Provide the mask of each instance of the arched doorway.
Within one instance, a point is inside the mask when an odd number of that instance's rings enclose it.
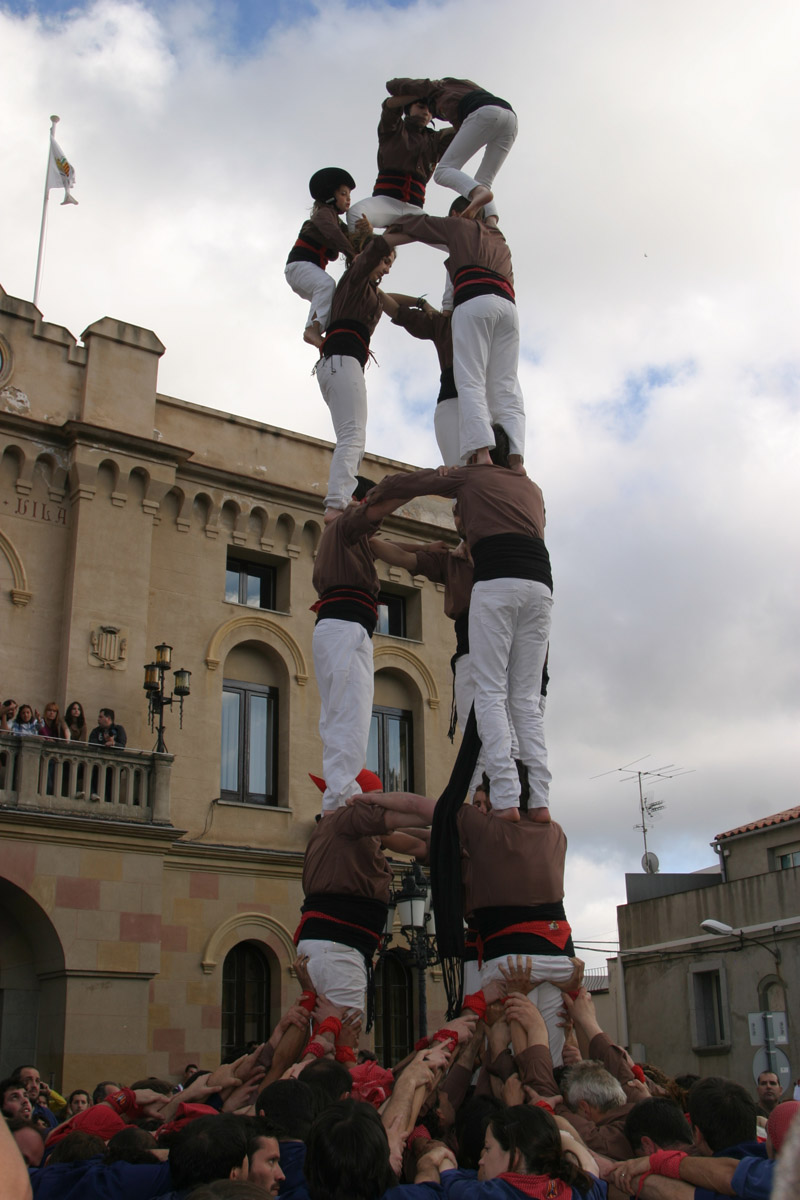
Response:
[[[0,878],[0,1076],[7,1076],[19,1063],[27,1061],[36,1064],[45,1080],[60,1079],[64,1045],[66,998],[65,957],[58,933],[44,910],[23,890],[4,878]]]
[[[221,1050],[223,1060],[243,1053],[250,1042],[260,1043],[266,1040],[273,1027],[270,1019],[271,995],[270,963],[264,950],[254,942],[244,940],[232,948],[224,959],[222,977],[222,1005]]]

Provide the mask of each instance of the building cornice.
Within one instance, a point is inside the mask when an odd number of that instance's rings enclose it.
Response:
[[[130,849],[130,842],[136,842],[135,850],[163,853],[186,832],[173,826],[143,822],[127,822],[72,813],[66,814],[29,808],[23,809],[0,806],[0,829],[5,840],[41,840],[42,830],[47,829],[49,844],[77,845],[97,849]]]

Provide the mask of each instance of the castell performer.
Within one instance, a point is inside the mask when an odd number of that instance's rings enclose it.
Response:
[[[439,80],[399,78],[388,81],[386,87],[391,96],[426,97],[434,117],[450,122],[456,132],[434,173],[434,181],[459,193],[470,200],[465,216],[472,217],[485,205],[488,219],[496,219],[497,211],[493,201],[492,184],[516,139],[518,125],[516,115],[508,102],[482,89],[472,81],[449,78]],[[483,146],[486,150],[473,178],[461,169]]]
[[[442,475],[436,468],[385,477],[368,497],[372,505],[399,504],[421,494],[455,497],[474,567],[474,580],[469,609],[469,648],[477,733],[483,744],[486,772],[491,781],[493,811],[512,810],[507,817],[519,820],[520,782],[512,746],[512,725],[517,738],[519,759],[528,771],[530,791],[529,820],[549,821],[549,773],[543,730],[540,687],[548,646],[552,604],[552,578],[549,557],[543,538],[545,519],[542,491],[526,474],[508,468],[508,443],[503,428],[497,425],[492,436],[498,445],[492,451],[494,462],[449,469]],[[477,759],[469,767],[470,778]]]
[[[320,733],[323,749],[323,773],[327,784],[322,801],[322,812],[334,811],[345,804],[346,799],[359,791],[358,778],[366,759],[374,689],[372,636],[377,623],[377,601],[379,585],[370,538],[377,533],[382,519],[395,505],[391,502],[379,506],[359,502],[372,486],[369,480],[359,479],[353,501],[326,526],[318,546],[312,580],[319,599],[313,608],[317,615],[312,644],[315,673],[320,695]]]
[[[331,510],[345,510],[356,487],[356,476],[365,447],[367,415],[367,397],[364,371],[370,352],[370,340],[383,310],[383,300],[377,284],[390,271],[396,252],[379,236],[374,236],[366,244],[339,280],[332,302],[331,317],[320,360],[315,371],[322,395],[330,411],[336,437],[325,501],[326,522],[336,515]]]
[[[424,208],[426,187],[437,164],[453,135],[452,129],[435,131],[429,127],[433,115],[424,96],[394,95],[383,101],[378,129],[378,174],[371,197],[356,202],[348,213],[347,222],[351,234],[361,216],[366,216],[373,227],[383,228],[402,215],[418,212]]]
[[[314,204],[311,217],[302,225],[297,239],[289,254],[285,270],[286,279],[293,291],[304,299],[311,302],[303,340],[320,347],[323,343],[323,335],[328,323],[336,282],[326,271],[327,264],[337,259],[340,251],[348,262],[356,254],[340,216],[349,210],[351,189],[355,187],[355,182],[348,172],[340,168],[331,167],[318,170],[310,179],[309,188]]]
[[[440,367],[440,384],[434,416],[434,431],[444,466],[454,466],[460,464],[458,394],[456,389],[453,365],[452,311],[436,311],[424,298],[415,298],[387,292],[384,296],[384,308],[392,323],[404,328],[413,338],[432,341],[437,353]]]
[[[474,456],[476,462],[488,464],[494,441],[491,424],[502,424],[509,438],[512,467],[521,465],[524,456],[526,424],[524,402],[517,374],[519,354],[519,322],[516,308],[511,253],[502,232],[479,217],[468,221],[463,215],[440,218],[423,215],[403,218],[384,233],[385,241],[394,246],[417,240],[450,251],[445,263],[454,291],[452,326],[454,380],[458,397],[460,462],[465,463]],[[451,213],[465,207],[466,201],[458,198],[451,207]]]
[[[369,771],[360,773],[360,781],[368,795],[348,806],[324,812],[309,840],[305,853],[302,879],[304,898],[300,922],[294,938],[299,953],[308,956],[308,970],[315,989],[336,1005],[362,1011],[374,953],[379,947],[386,920],[393,874],[381,847],[424,858],[427,852],[425,841],[398,831],[430,826],[435,802],[424,797],[412,797],[400,811],[391,811],[382,804],[381,781]]]

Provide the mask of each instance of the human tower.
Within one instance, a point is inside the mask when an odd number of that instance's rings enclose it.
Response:
[[[382,849],[408,853],[429,862],[430,824],[434,826],[432,874],[440,951],[458,970],[445,975],[452,1009],[463,993],[479,1011],[483,986],[496,978],[508,955],[525,955],[532,995],[548,1023],[553,1061],[561,1063],[561,989],[575,986],[580,974],[563,908],[565,834],[549,815],[549,773],[543,729],[544,693],[552,600],[542,492],[524,471],[525,407],[518,379],[519,330],[510,249],[499,227],[492,184],[518,134],[511,104],[466,79],[390,79],[378,129],[378,173],[372,196],[350,205],[355,182],[344,168],[322,168],[309,181],[314,207],[289,254],[285,278],[310,305],[303,338],[320,349],[315,374],[337,434],[325,501],[325,524],[312,577],[319,599],[312,648],[321,704],[320,731],[323,746],[322,815],[305,851],[303,915],[295,937],[317,991],[342,1008],[361,1009],[386,918],[392,874]],[[364,770],[373,701],[372,637],[377,621],[377,557],[444,584],[446,613],[455,623],[454,690],[463,743],[449,785],[437,803],[420,795],[380,792],[380,781]],[[364,372],[375,327],[384,312],[413,336],[434,341],[442,368],[434,428],[444,467],[385,477],[377,486],[357,475],[365,445],[367,400]],[[461,546],[400,546],[377,536],[385,516],[420,494],[452,497]],[[447,251],[447,284],[440,312],[422,300],[381,290],[399,247],[416,240]],[[459,193],[445,218],[425,214],[426,188],[431,179]],[[337,285],[325,268],[341,252],[348,262]],[[462,169],[481,150],[483,155],[473,178]],[[429,126],[436,117],[450,126],[437,132]]]

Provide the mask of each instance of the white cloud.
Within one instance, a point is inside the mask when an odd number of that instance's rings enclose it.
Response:
[[[308,207],[307,178],[320,165],[338,161],[353,172],[363,195],[374,180],[375,129],[385,79],[398,74],[464,74],[508,97],[520,115],[520,135],[495,188],[514,260],[523,336],[522,378],[529,411],[528,463],[545,490],[556,587],[548,728],[554,769],[553,806],[571,838],[570,907],[599,937],[612,931],[623,869],[637,871],[642,846],[632,785],[590,777],[649,752],[648,763],[674,762],[696,773],[662,786],[670,805],[652,833],[652,847],[673,870],[708,865],[712,834],[796,801],[800,559],[797,542],[800,357],[797,350],[799,169],[793,129],[800,89],[795,59],[800,9],[789,1],[710,0],[653,6],[629,0],[544,2],[445,0],[399,8],[320,4],[314,20],[280,28],[237,55],[225,33],[225,6],[185,2],[168,8],[100,0],[63,19],[0,15],[5,64],[3,285],[12,295],[31,296],[49,113],[60,113],[59,140],[76,167],[78,208],[52,206],[42,305],[46,318],[77,333],[105,313],[155,329],[168,348],[159,373],[162,392],[329,438],[330,424],[310,372],[314,355],[299,339],[305,311],[281,278],[285,256]],[[433,353],[387,325],[374,339],[380,367],[369,368],[370,450],[411,461],[435,461],[432,419],[437,373]],[[403,251],[390,280],[398,290],[442,294],[441,255],[415,246]],[[430,209],[444,212],[450,194],[431,186]],[[590,861],[603,863],[586,900],[582,891]],[[675,378],[647,387],[648,373],[670,368]]]

